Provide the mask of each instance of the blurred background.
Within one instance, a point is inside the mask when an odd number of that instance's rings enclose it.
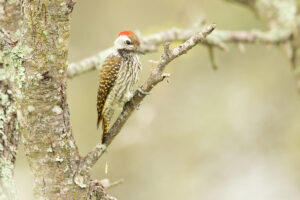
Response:
[[[217,51],[216,57],[219,68],[216,72],[211,68],[206,47],[198,46],[169,65],[166,71],[172,75],[169,81],[159,84],[143,102],[139,110],[135,112],[108,150],[94,168],[92,173],[93,177],[99,179],[108,178],[112,181],[124,179],[124,183],[108,191],[121,200],[149,200],[158,199],[171,200],[175,199],[204,200],[300,200],[300,161],[299,157],[300,149],[300,100],[293,75],[288,61],[280,49],[269,46],[247,45],[244,53],[240,52],[236,45],[231,45],[229,53]],[[130,0],[78,0],[73,13],[69,61],[74,62],[96,53],[100,50],[110,47],[120,31],[129,29],[138,30],[144,35],[171,28],[175,26],[185,28],[189,27],[200,18],[205,17],[208,22],[216,22],[219,29],[234,30],[266,29],[251,11],[239,5],[231,4],[221,0],[154,0],[150,1]],[[73,131],[81,154],[85,155],[100,141],[100,132],[96,130],[96,98],[98,71],[94,71],[68,81],[68,101],[70,108]],[[16,169],[17,185],[21,199],[32,199],[32,178],[22,147],[18,155]],[[142,57],[143,68],[141,82],[147,78],[151,68],[148,59],[157,60],[161,54],[157,52]],[[107,173],[105,173],[105,163],[109,164]]]

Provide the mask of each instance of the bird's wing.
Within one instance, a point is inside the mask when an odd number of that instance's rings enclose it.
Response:
[[[97,99],[97,110],[98,114],[97,127],[98,128],[101,121],[102,121],[103,117],[103,111],[106,99],[115,83],[121,64],[121,58],[113,55],[109,55],[105,60],[100,71],[99,78],[99,85]]]

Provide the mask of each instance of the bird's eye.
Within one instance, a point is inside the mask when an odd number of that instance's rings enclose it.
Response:
[[[131,41],[127,40],[125,41],[127,45],[130,45],[131,43]]]

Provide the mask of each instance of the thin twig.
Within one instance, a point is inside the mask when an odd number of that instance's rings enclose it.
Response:
[[[95,180],[91,180],[89,186],[89,193],[90,195],[88,199],[105,200],[117,200],[116,198],[109,195],[105,192],[105,188],[102,184],[101,181]]]
[[[213,69],[216,70],[218,69],[218,67],[215,60],[215,53],[213,47],[209,46],[208,48],[208,52],[211,64]]]
[[[100,181],[100,182],[105,189],[109,189],[113,187],[117,186],[123,183],[124,181],[124,179],[117,180],[117,181],[112,182],[111,183],[109,179],[103,179],[101,180]]]
[[[233,31],[219,30],[215,30],[214,33],[210,35],[208,39],[212,40],[216,43],[220,42],[227,43],[254,43],[269,44],[278,45],[280,44],[288,41],[292,35],[292,32],[288,30],[289,31],[277,30],[273,30],[265,32],[260,31],[256,30],[248,31]]]

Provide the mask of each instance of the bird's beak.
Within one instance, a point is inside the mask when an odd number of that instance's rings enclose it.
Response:
[[[145,53],[142,49],[138,48],[136,51],[137,53],[145,55]]]

